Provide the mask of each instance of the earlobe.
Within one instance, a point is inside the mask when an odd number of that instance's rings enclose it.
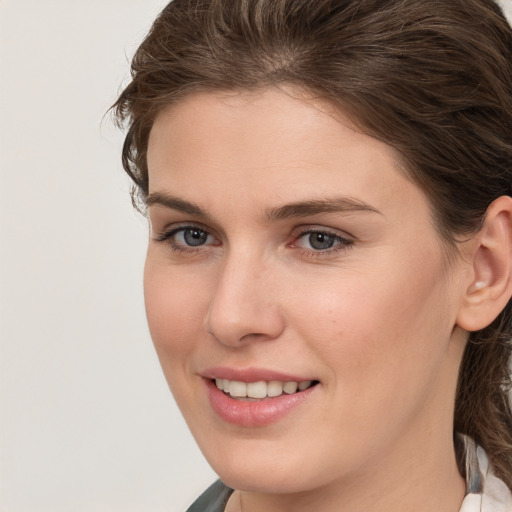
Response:
[[[457,317],[457,325],[467,331],[476,331],[487,327],[499,314],[504,308],[510,299],[512,292],[512,197],[502,196],[494,201],[489,207],[483,226],[472,241],[472,247],[470,257],[472,268],[471,274],[472,278],[464,294],[462,304]]]

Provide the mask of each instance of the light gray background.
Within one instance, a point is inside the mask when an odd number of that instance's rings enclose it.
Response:
[[[142,295],[142,269],[147,233],[144,219],[132,212],[128,194],[130,184],[121,169],[119,158],[122,137],[103,116],[128,74],[128,60],[166,0],[0,0],[0,481],[0,512],[180,512],[216,477],[198,451],[170,395],[153,350],[145,322]],[[507,12],[512,16],[512,0],[505,0]]]
[[[215,477],[198,451],[169,393],[147,331],[142,294],[142,269],[147,235],[145,220],[132,211],[129,196],[130,184],[120,166],[121,134],[103,116],[128,76],[128,61],[156,14],[165,4],[165,0],[5,0],[0,2],[0,357],[0,512],[181,512]]]

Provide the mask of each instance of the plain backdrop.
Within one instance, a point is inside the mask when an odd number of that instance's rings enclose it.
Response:
[[[133,212],[129,196],[130,183],[120,165],[121,134],[104,115],[128,77],[128,62],[165,0],[4,0],[0,2],[0,385],[0,512],[181,512],[216,478],[195,445],[175,405],[162,374],[146,326],[142,293],[142,270],[147,234],[145,219]]]
[[[133,212],[129,198],[130,185],[121,168],[119,155],[123,136],[104,115],[128,77],[128,61],[166,0],[0,0],[0,489],[0,512],[182,512],[215,477],[196,447],[170,395],[153,350],[145,320],[142,293],[142,269],[147,235],[145,219]],[[507,12],[512,16],[512,0],[505,0]]]

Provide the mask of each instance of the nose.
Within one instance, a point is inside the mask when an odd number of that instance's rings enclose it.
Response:
[[[237,347],[252,340],[266,341],[278,338],[284,329],[285,323],[279,307],[277,282],[273,275],[272,266],[258,258],[234,254],[225,260],[222,270],[219,275],[205,320],[206,330],[224,345]]]

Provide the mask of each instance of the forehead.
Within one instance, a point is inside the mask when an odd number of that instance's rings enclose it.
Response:
[[[334,194],[350,196],[365,202],[371,202],[378,210],[392,205],[412,191],[425,202],[424,194],[406,178],[400,167],[398,153],[391,147],[357,130],[347,117],[327,104],[274,89],[252,92],[200,93],[192,94],[161,111],[155,120],[148,145],[149,193],[171,191],[191,200],[209,203],[223,201],[230,195],[235,199],[242,195],[252,203],[285,202],[330,196]]]

